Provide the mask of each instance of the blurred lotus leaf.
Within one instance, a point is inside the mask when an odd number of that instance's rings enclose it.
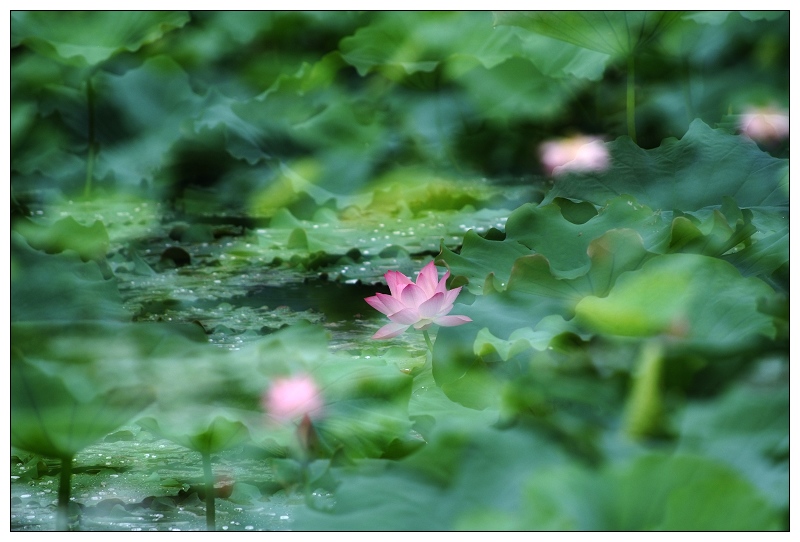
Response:
[[[558,11],[526,12],[495,12],[495,25],[514,25],[602,53],[625,56],[639,51],[684,14],[678,12],[616,11],[612,12],[594,11],[572,11],[568,12]]]
[[[121,51],[136,51],[144,45],[160,38],[164,33],[184,25],[190,20],[188,14],[183,12],[103,11],[84,12],[80,11],[39,11],[21,12],[13,12],[12,46],[23,43],[40,53],[73,64],[95,66]]]
[[[140,418],[137,423],[152,434],[165,438],[202,454],[215,454],[239,445],[247,441],[250,437],[248,429],[242,422],[229,419],[225,413],[210,412],[200,417],[196,416],[196,412],[192,411],[191,415],[183,417],[179,420],[171,420],[166,423],[162,414],[158,419],[151,417]]]
[[[69,458],[122,425],[139,413],[153,400],[153,395],[145,385],[133,386],[119,386],[108,382],[103,391],[93,387],[90,394],[75,393],[58,374],[53,374],[40,369],[37,363],[29,362],[18,349],[13,348],[11,362],[11,445],[27,451],[55,458]]]
[[[670,254],[656,257],[645,263],[641,269],[622,274],[606,297],[588,296],[581,300],[575,308],[577,322],[597,332],[626,336],[650,336],[663,334],[716,349],[736,349],[751,344],[760,337],[772,337],[776,333],[771,317],[758,311],[759,300],[774,297],[772,289],[760,280],[742,277],[732,265],[718,259],[693,254]]]

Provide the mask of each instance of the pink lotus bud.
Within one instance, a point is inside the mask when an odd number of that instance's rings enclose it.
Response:
[[[541,144],[539,148],[540,157],[545,170],[548,175],[557,176],[569,171],[601,171],[607,169],[609,165],[609,153],[602,139],[595,136],[584,136],[580,135],[574,137],[548,141]]]
[[[411,326],[419,330],[425,330],[434,324],[450,327],[464,324],[472,321],[470,317],[459,315],[448,315],[462,287],[446,290],[445,282],[449,275],[448,270],[439,281],[437,270],[432,260],[419,272],[415,283],[402,273],[395,271],[389,271],[384,275],[390,290],[391,295],[380,293],[364,299],[368,304],[388,317],[393,322],[382,327],[372,338],[377,339],[387,339],[400,335]]]
[[[749,107],[745,111],[739,118],[739,128],[741,132],[757,142],[766,143],[777,142],[788,137],[790,128],[788,112],[781,110],[774,107]]]
[[[276,379],[262,398],[262,405],[267,414],[282,422],[288,422],[308,416],[313,417],[320,414],[323,406],[322,397],[319,389],[311,377],[306,375],[301,375],[288,378]]]

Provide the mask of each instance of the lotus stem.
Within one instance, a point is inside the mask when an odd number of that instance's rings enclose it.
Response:
[[[423,330],[423,335],[425,339],[428,348],[431,353],[433,352],[433,344],[431,340],[427,330]]]
[[[93,174],[97,151],[97,145],[95,139],[95,94],[90,76],[87,80],[86,89],[88,113],[88,144],[87,167],[86,177],[84,189],[84,197],[89,198],[91,195],[93,178]]]
[[[657,341],[648,341],[643,344],[636,372],[633,376],[633,380],[627,407],[625,426],[627,434],[634,438],[660,437],[666,434],[661,385],[661,378],[663,366],[663,345]]]
[[[637,140],[635,122],[635,67],[634,54],[630,53],[628,57],[627,90],[626,108],[627,112],[627,128],[629,136],[636,144]]]
[[[216,531],[215,520],[215,496],[214,479],[211,464],[211,458],[210,453],[204,452],[202,455],[203,468],[205,484],[206,522],[208,531]]]
[[[56,529],[58,531],[69,531],[69,509],[71,490],[71,484],[72,464],[73,456],[61,458],[61,469],[58,493],[58,507]]]

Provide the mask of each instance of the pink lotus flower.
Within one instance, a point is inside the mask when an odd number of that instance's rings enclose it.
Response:
[[[380,293],[364,299],[369,305],[389,317],[392,323],[385,325],[373,335],[373,339],[387,339],[400,335],[410,327],[420,330],[426,330],[433,324],[449,327],[461,325],[472,321],[468,316],[448,315],[462,287],[447,291],[445,282],[449,275],[449,270],[437,283],[438,273],[432,260],[419,273],[415,284],[403,274],[396,271],[389,271],[384,275],[392,295]]]
[[[774,107],[764,107],[762,108],[750,107],[739,117],[739,128],[741,132],[756,141],[764,143],[777,142],[788,137],[790,128],[789,117],[786,111],[780,110]]]
[[[262,406],[269,415],[281,422],[286,422],[305,417],[319,415],[323,405],[320,391],[312,378],[305,375],[301,375],[288,378],[276,379],[272,385],[262,398]]]
[[[609,153],[602,139],[598,137],[578,135],[573,137],[548,141],[541,144],[539,148],[540,157],[547,174],[555,176],[571,171],[599,171],[607,169],[609,165]]]

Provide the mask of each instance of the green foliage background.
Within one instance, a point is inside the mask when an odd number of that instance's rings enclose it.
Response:
[[[169,439],[184,449],[188,463],[200,452],[224,462],[266,465],[264,479],[239,481],[232,499],[251,526],[275,528],[261,518],[280,495],[305,495],[291,506],[291,528],[299,530],[783,530],[788,528],[789,141],[755,142],[738,132],[737,120],[749,105],[789,107],[789,13],[779,12],[114,12],[11,12],[11,437],[19,484],[35,483],[39,457],[77,460],[124,425],[140,444]],[[368,339],[382,323],[361,299],[385,288],[381,276],[390,268],[412,275],[431,259],[450,272],[449,287],[464,286],[454,313],[472,317],[473,324],[439,330],[431,353],[413,332],[384,343]],[[294,428],[268,425],[258,399],[276,377],[310,372],[323,388],[326,415],[314,424],[314,447],[298,450]],[[603,135],[611,166],[603,171],[547,177],[535,151],[541,142],[578,133]],[[171,478],[145,495],[164,499],[176,485]],[[37,529],[18,519],[11,529]],[[120,455],[137,453],[120,442]]]

